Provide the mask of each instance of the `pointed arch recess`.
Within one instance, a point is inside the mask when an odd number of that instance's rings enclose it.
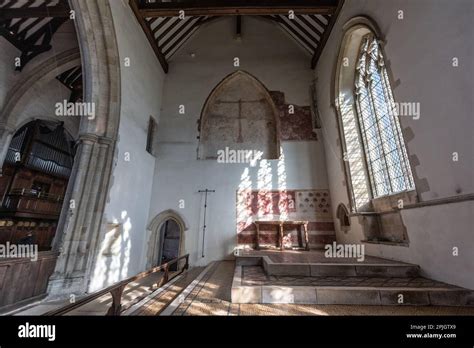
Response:
[[[259,150],[263,152],[262,159],[278,159],[280,155],[280,129],[279,112],[267,88],[255,77],[247,72],[240,70],[226,76],[223,80],[216,85],[206,100],[202,109],[198,127],[199,135],[198,159],[217,159],[217,151],[228,148],[232,150]]]

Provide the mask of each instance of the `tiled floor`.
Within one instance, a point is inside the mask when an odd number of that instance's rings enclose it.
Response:
[[[363,261],[360,261],[356,258],[339,258],[335,257],[329,258],[325,256],[325,252],[322,250],[300,251],[284,250],[286,251],[268,250],[241,250],[238,256],[267,256],[275,263],[330,263],[353,264],[353,263],[360,264],[402,264],[402,262],[396,261],[370,256],[365,256]]]
[[[316,315],[320,316],[335,315],[474,315],[474,307],[445,307],[423,306],[370,306],[336,305],[307,305],[285,304],[234,304],[230,302],[230,292],[234,267],[234,261],[222,261],[214,264],[210,270],[178,307],[172,315],[294,315]]]
[[[420,277],[413,278],[379,277],[336,277],[328,276],[314,277],[292,276],[275,276],[267,275],[261,266],[243,266],[242,269],[243,276],[241,285],[248,286],[276,285],[301,286],[330,286],[355,287],[359,286],[368,287],[394,287],[417,288],[457,288],[457,287],[447,284]]]

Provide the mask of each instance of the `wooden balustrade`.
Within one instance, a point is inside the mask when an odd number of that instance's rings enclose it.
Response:
[[[164,272],[163,276],[158,284],[159,288],[174,278],[182,273],[189,268],[189,253],[159,266],[143,272],[127,279],[121,281],[113,285],[93,293],[75,302],[61,308],[48,312],[42,315],[48,316],[63,315],[72,311],[101,297],[109,293],[112,295],[112,302],[111,306],[108,310],[106,315],[116,316],[120,316],[122,309],[122,297],[124,290],[129,283],[142,279],[152,274],[160,271]],[[178,271],[170,277],[169,271],[172,264],[177,264]],[[185,258],[185,264],[181,270],[179,270],[179,262]]]
[[[39,192],[29,189],[13,189],[6,196],[2,206],[3,210],[15,212],[55,215],[59,216],[63,202],[63,196]]]

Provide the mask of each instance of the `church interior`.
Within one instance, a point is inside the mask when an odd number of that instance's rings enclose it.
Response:
[[[474,3],[470,0],[316,0],[269,1],[159,0],[0,0],[0,313],[4,315],[176,316],[191,315],[319,315],[474,315],[474,238],[472,220],[474,212],[473,30]]]

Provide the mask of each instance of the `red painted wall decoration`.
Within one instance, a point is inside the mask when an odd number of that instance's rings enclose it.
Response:
[[[280,139],[283,141],[317,141],[317,136],[313,131],[311,111],[310,106],[304,106],[292,105],[293,109],[293,114],[290,113],[290,104],[286,104],[284,93],[277,91],[271,91],[270,94],[272,97],[279,112],[280,120]]]
[[[238,244],[254,246],[256,242],[256,228],[253,221],[294,221],[301,220],[309,222],[308,227],[310,246],[318,248],[335,240],[335,234],[330,199],[328,190],[245,190],[237,192],[237,226]],[[260,224],[260,244],[276,245],[277,240],[277,230],[275,225]],[[296,226],[285,226],[285,237],[290,239],[294,245],[301,245],[301,239],[302,235]]]

